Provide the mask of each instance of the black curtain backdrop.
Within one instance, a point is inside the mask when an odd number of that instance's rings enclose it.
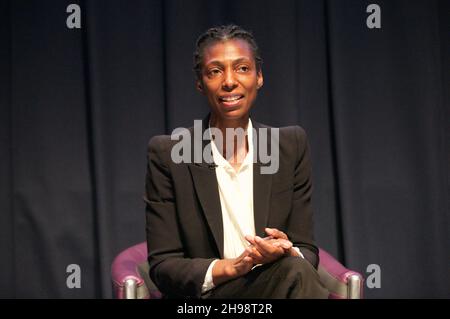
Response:
[[[63,298],[111,298],[110,266],[114,256],[127,247],[145,240],[143,195],[147,142],[152,135],[167,133],[180,126],[191,126],[194,119],[202,119],[208,110],[205,99],[195,90],[192,68],[192,54],[197,36],[209,26],[233,22],[253,31],[261,49],[265,83],[253,112],[255,120],[274,126],[301,125],[306,129],[310,141],[313,161],[315,225],[317,243],[347,265],[368,277],[367,266],[375,263],[381,267],[381,288],[365,289],[366,298],[450,297],[450,226],[449,222],[450,164],[449,96],[450,78],[450,1],[375,0],[191,1],[87,1],[61,0],[57,1],[3,0],[0,6],[0,297]],[[82,12],[81,30],[66,28],[67,6],[72,3],[80,4]],[[372,2],[381,7],[381,29],[368,29],[366,8]],[[77,263],[81,268],[81,288],[68,289],[66,266]]]

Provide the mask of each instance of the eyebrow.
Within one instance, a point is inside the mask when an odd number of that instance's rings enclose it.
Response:
[[[233,61],[232,64],[235,65],[244,62],[250,62],[252,61],[245,57],[241,57]],[[212,65],[216,65],[223,66],[223,63],[221,61],[217,60],[213,60],[211,61],[204,66]]]

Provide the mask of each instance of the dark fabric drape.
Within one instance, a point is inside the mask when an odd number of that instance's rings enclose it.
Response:
[[[127,247],[145,240],[143,193],[147,142],[152,135],[167,133],[180,126],[191,126],[194,119],[202,119],[208,110],[205,99],[195,90],[192,68],[192,53],[197,36],[209,26],[233,22],[253,31],[260,47],[263,59],[264,84],[252,114],[259,121],[273,126],[302,125],[308,133],[313,159],[315,227],[317,243],[348,266],[367,276],[367,265],[376,264],[381,267],[381,288],[364,289],[367,298],[450,297],[450,201],[450,109],[450,9],[449,0],[419,1],[375,1],[381,8],[381,29],[368,29],[366,7],[374,1],[283,0],[210,1],[155,0],[151,1],[13,1],[0,1],[0,157],[0,297],[65,298],[112,298],[109,270],[114,256]],[[68,29],[66,7],[72,3],[80,4],[82,12],[82,29]],[[68,289],[66,266],[77,263],[81,269],[81,288]]]

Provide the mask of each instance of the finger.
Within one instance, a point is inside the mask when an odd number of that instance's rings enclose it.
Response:
[[[277,229],[274,229],[274,235],[273,235],[274,237],[288,240],[288,237],[284,232]]]
[[[270,243],[261,239],[260,237],[256,236],[255,239],[256,244],[255,247],[258,251],[263,257],[268,258],[275,256],[273,255],[278,255],[280,254],[282,249],[274,246]],[[284,253],[284,252],[285,251],[281,252]]]
[[[255,245],[255,236],[246,235],[245,238],[250,244]]]
[[[253,264],[253,258],[252,258],[248,256],[246,256],[245,258],[244,256],[243,262],[249,264]]]
[[[280,239],[272,239],[267,241],[265,241],[269,244],[275,247],[281,247],[281,244]]]
[[[239,261],[243,260],[247,255],[248,257],[248,252],[249,251],[245,250],[241,253],[241,255],[237,257],[237,261]]]
[[[276,238],[288,239],[287,235],[283,232],[275,228],[265,228],[265,232],[270,235]]]
[[[293,247],[292,241],[291,243],[289,240],[281,239],[279,239],[278,242],[281,248],[282,246],[282,248],[287,250]]]
[[[268,241],[268,243],[275,247],[284,249],[285,250],[289,250],[292,246],[293,248],[293,243],[288,240],[282,239],[275,239]]]
[[[253,253],[253,251],[252,247],[247,247],[245,250],[245,254],[246,252],[247,256],[252,257]]]
[[[249,257],[251,257],[255,263],[262,263],[264,260],[264,258],[257,249],[253,247],[254,248],[247,248],[250,250],[249,255]]]
[[[253,247],[247,247],[246,250],[248,254],[251,258],[261,258],[262,256],[258,250],[257,250],[255,246],[251,246]]]
[[[281,245],[281,244],[278,240],[274,240],[276,241],[271,242],[272,245],[276,247],[280,247]]]

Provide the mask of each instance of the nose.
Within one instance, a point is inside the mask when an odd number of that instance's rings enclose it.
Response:
[[[226,91],[231,91],[235,88],[237,87],[237,82],[236,80],[233,72],[229,70],[228,69],[225,73],[224,79],[222,83],[222,88]]]

